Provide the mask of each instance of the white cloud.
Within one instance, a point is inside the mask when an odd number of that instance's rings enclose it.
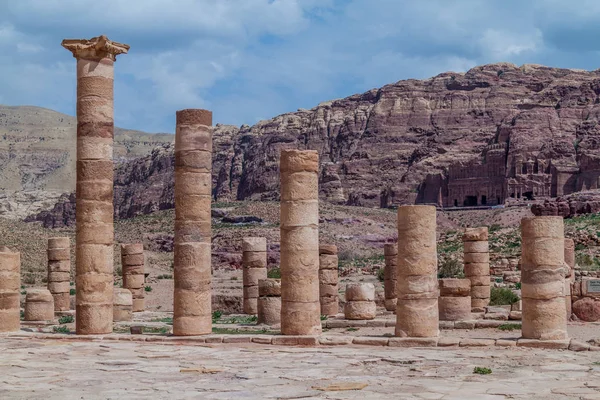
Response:
[[[119,56],[115,69],[115,119],[119,126],[155,131],[172,131],[174,114],[178,108],[205,107],[213,110],[216,123],[256,123],[256,116],[271,117],[283,112],[312,107],[322,101],[342,97],[406,78],[426,78],[447,70],[464,71],[475,65],[498,61],[544,63],[567,67],[592,69],[600,65],[600,55],[592,52],[595,35],[579,35],[577,54],[564,55],[571,44],[559,41],[564,24],[570,26],[572,36],[580,21],[592,30],[600,13],[600,4],[591,0],[584,12],[580,2],[504,0],[500,3],[475,0],[448,1],[350,0],[341,2],[334,0],[129,0],[20,0],[0,3],[0,91],[4,103],[41,105],[72,113],[75,107],[75,61],[59,44],[63,38],[89,37],[104,33],[114,40],[131,44],[130,54]]]

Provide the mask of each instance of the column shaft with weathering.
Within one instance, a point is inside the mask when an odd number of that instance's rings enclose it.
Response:
[[[177,336],[186,336],[208,334],[212,332],[211,287],[211,219],[212,115],[211,111],[200,109],[187,109],[176,112],[175,161],[175,228],[174,251],[174,305],[173,334]]]
[[[114,238],[113,217],[113,143],[114,131],[113,108],[113,66],[117,55],[127,53],[130,46],[110,41],[104,35],[87,40],[64,40],[62,44],[77,60],[77,173],[76,196],[76,333],[81,334],[103,334],[112,332],[113,308],[113,242]]]
[[[54,301],[54,310],[57,312],[70,311],[70,272],[71,268],[70,257],[70,239],[67,237],[56,237],[54,238],[49,238],[47,251],[48,261],[48,289],[52,294]]]
[[[478,227],[476,228],[466,228],[463,236],[464,258],[464,266],[465,276],[471,281],[471,308],[480,309],[489,305],[491,289],[490,282],[489,252],[488,235],[488,227]]]
[[[436,208],[432,206],[400,206],[398,210],[398,218],[397,222],[398,232],[397,291],[397,316],[395,332],[396,336],[405,337],[437,337],[439,333],[439,323],[438,300],[439,295],[437,275],[436,213]]]
[[[397,283],[397,252],[398,246],[395,244],[384,244],[384,251],[385,264],[384,269],[384,288],[385,308],[389,311],[395,311],[397,303],[396,285]]]
[[[321,315],[334,316],[338,314],[339,310],[338,277],[338,251],[337,246],[329,244],[322,244],[319,248],[319,283],[320,301]]]
[[[319,218],[318,201],[318,152],[310,150],[282,150],[280,157],[281,198],[280,207],[281,294],[282,298],[281,321],[281,332],[285,335],[315,335],[321,333],[319,290],[319,239],[318,222]]]
[[[259,295],[259,280],[267,279],[267,247],[266,238],[262,237],[247,237],[242,239],[243,286],[243,311],[247,314],[257,314],[257,303]]]
[[[564,253],[564,226],[562,217],[546,216],[524,218],[521,222],[522,250],[521,262],[522,326],[522,337],[529,339],[552,340],[567,339],[567,320],[565,302],[565,287],[564,283],[566,268]]]
[[[5,332],[18,331],[20,327],[20,253],[11,251],[4,247],[0,247],[0,332]]]
[[[121,244],[121,259],[122,269],[123,287],[129,290],[132,295],[132,312],[143,312],[145,309],[145,273],[144,269],[145,261],[143,243],[135,243],[133,244]]]

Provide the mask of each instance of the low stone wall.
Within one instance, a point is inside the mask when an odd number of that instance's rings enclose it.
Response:
[[[600,279],[595,279],[585,278],[580,281],[573,282],[571,285],[571,291],[572,311],[574,315],[582,321],[591,322],[600,321]]]

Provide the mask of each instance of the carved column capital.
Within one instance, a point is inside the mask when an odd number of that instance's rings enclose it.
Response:
[[[72,52],[74,57],[77,59],[82,59],[98,61],[105,58],[115,61],[117,55],[127,53],[130,47],[129,45],[111,41],[104,35],[90,39],[64,39],[61,43],[63,47]]]

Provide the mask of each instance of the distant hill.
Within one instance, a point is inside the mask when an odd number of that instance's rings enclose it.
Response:
[[[61,193],[75,191],[76,131],[76,118],[44,108],[25,106],[0,106],[0,194],[21,191],[42,190]],[[171,142],[175,139],[172,134],[150,134],[138,131],[115,128],[115,160],[128,160],[149,154],[154,147]]]

